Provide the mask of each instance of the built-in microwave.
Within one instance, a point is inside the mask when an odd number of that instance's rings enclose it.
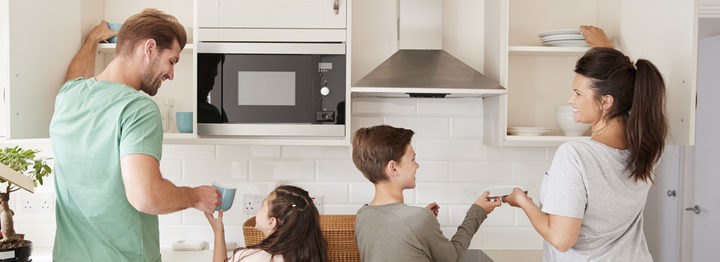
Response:
[[[340,137],[345,136],[346,96],[346,48],[344,43],[224,43],[202,42],[198,44],[197,65],[197,123],[199,135],[225,136],[307,136]]]

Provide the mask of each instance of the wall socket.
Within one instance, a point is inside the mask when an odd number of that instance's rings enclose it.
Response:
[[[320,214],[323,214],[323,196],[321,195],[310,195],[310,196],[313,201],[313,202],[317,209]]]
[[[253,215],[259,210],[262,205],[264,197],[262,195],[252,194],[244,194],[243,197],[243,212],[244,214]]]
[[[49,193],[39,193],[35,194],[24,194],[19,200],[17,208],[22,212],[53,212],[55,203],[54,199],[54,195]]]

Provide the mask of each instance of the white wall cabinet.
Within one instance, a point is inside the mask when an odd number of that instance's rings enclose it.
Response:
[[[0,25],[2,25],[0,41],[0,49],[3,66],[0,66],[0,86],[3,90],[3,100],[0,121],[0,135],[12,139],[49,137],[49,125],[52,115],[55,96],[63,82],[68,65],[80,44],[80,0],[56,1],[47,1],[29,0],[17,1],[13,0],[0,2]]]
[[[574,139],[587,139],[587,137],[568,137],[563,135],[555,119],[555,107],[566,105],[570,95],[575,63],[588,48],[576,47],[552,47],[542,46],[537,35],[542,32],[560,29],[573,29],[581,25],[595,25],[603,28],[618,48],[633,59],[644,58],[654,63],[663,74],[667,88],[667,115],[670,125],[670,132],[667,142],[671,144],[693,144],[695,91],[694,74],[696,66],[694,35],[696,30],[694,23],[695,18],[693,1],[656,1],[608,0],[584,1],[562,0],[536,1],[527,0],[500,0],[509,6],[505,14],[508,24],[500,24],[501,30],[507,30],[507,48],[504,54],[508,72],[498,81],[509,90],[506,96],[489,97],[485,98],[485,142],[493,145],[514,146],[555,146]],[[509,127],[539,127],[551,129],[548,133],[540,136],[516,136],[506,135]],[[653,6],[653,11],[648,13],[647,6]]]
[[[248,0],[209,0],[207,1],[198,1],[198,24],[200,28],[281,28],[285,29],[292,28],[304,29],[313,28],[346,28],[346,0],[306,0],[302,1],[290,0],[268,0],[264,1]]]

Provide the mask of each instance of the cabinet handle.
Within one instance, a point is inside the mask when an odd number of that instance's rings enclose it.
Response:
[[[687,211],[691,211],[696,214],[700,214],[701,210],[701,209],[698,205],[694,205],[696,206],[686,208],[685,210]]]
[[[333,7],[334,11],[334,14],[337,15],[339,14],[339,0],[335,0],[334,3]]]

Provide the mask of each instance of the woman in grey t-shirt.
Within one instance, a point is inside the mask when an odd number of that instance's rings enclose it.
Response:
[[[653,180],[653,170],[662,153],[668,128],[664,111],[665,87],[661,74],[649,61],[641,59],[634,64],[623,54],[609,46],[590,49],[577,63],[569,104],[573,106],[574,121],[591,124],[591,140],[567,142],[558,148],[550,168],[545,174],[540,195],[540,207],[536,206],[528,196],[518,189],[503,200],[513,206],[522,208],[537,231],[545,239],[543,261],[652,261],[644,236],[642,214],[650,186]],[[589,42],[600,35],[609,43],[600,29],[592,27],[581,28]]]

